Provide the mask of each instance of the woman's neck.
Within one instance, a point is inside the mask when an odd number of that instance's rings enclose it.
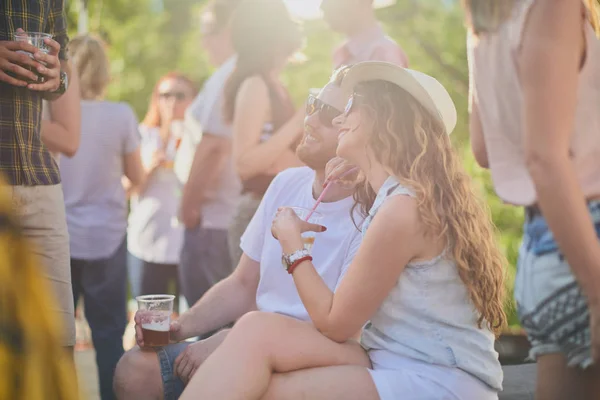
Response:
[[[366,178],[369,184],[375,193],[378,193],[381,188],[390,175],[384,168],[381,164],[371,162],[369,167],[362,170],[366,172]]]

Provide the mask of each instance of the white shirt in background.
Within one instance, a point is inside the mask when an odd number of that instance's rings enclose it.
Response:
[[[303,320],[309,320],[309,316],[299,296],[292,278],[286,271],[282,263],[282,250],[280,244],[271,234],[271,223],[278,208],[284,206],[295,206],[311,209],[315,203],[312,188],[316,172],[307,167],[287,169],[278,175],[271,184],[241,240],[241,248],[247,256],[260,263],[260,279],[255,303],[260,311],[275,312]],[[336,289],[357,251],[362,239],[361,233],[352,220],[350,214],[354,199],[349,197],[340,201],[320,204],[316,210],[324,216],[320,223],[327,227],[327,231],[316,234],[315,242],[311,252],[314,266],[326,284],[332,291]],[[356,211],[355,218],[360,227],[363,219]]]
[[[144,261],[161,264],[178,264],[183,240],[183,228],[178,219],[181,194],[183,183],[176,174],[173,168],[166,166],[157,169],[149,179],[145,191],[131,199],[131,212],[129,218],[128,237],[128,249],[131,254]],[[163,146],[159,128],[140,125],[141,143],[140,148],[143,167],[148,168],[156,151],[164,147]],[[177,147],[176,143],[181,139],[181,129],[177,129],[178,121],[174,121],[169,144],[165,148]],[[177,159],[177,149],[174,157]]]
[[[206,82],[202,90],[186,112],[184,123],[185,127],[180,150],[175,161],[175,172],[182,182],[187,181],[197,146],[201,140],[203,133],[232,139],[232,129],[230,125],[224,122],[222,110],[223,106],[223,89],[236,64],[236,57],[232,57],[219,68]],[[235,212],[241,190],[241,184],[233,164],[233,160],[229,159],[221,175],[218,180],[219,184],[214,193],[210,193],[210,198],[202,207],[201,223],[203,228],[227,230]]]

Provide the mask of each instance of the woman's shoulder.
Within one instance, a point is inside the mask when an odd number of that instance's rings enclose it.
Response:
[[[106,112],[110,112],[112,116],[119,117],[128,117],[135,116],[135,113],[132,107],[128,103],[124,102],[118,102],[102,100],[103,101],[83,101],[81,104],[89,108],[93,108],[100,109]]]
[[[267,83],[263,77],[259,75],[252,75],[242,81],[239,91],[241,93],[247,93],[255,95],[259,95],[263,93],[268,94],[268,87]]]

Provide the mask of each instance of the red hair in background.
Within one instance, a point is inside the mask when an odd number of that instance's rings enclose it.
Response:
[[[147,113],[143,119],[142,124],[148,127],[160,127],[161,121],[158,105],[159,98],[158,91],[159,86],[166,80],[174,79],[184,83],[191,89],[193,97],[197,96],[198,90],[195,82],[183,74],[176,72],[169,72],[158,80],[154,87],[151,98],[149,107]]]

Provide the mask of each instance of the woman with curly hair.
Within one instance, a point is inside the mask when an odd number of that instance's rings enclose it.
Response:
[[[363,226],[363,242],[335,294],[319,276],[318,261],[303,253],[301,233],[308,230],[321,232],[323,227],[302,222],[290,209],[281,208],[273,222],[272,233],[279,241],[285,256],[296,261],[287,268],[313,323],[296,321],[286,316],[268,313],[250,313],[240,319],[223,343],[201,366],[181,398],[185,400],[196,398],[232,399],[383,399],[495,399],[502,386],[502,372],[494,346],[494,333],[498,333],[506,319],[503,309],[505,260],[497,246],[489,214],[475,194],[448,137],[456,122],[456,109],[446,90],[433,77],[386,63],[366,62],[352,66],[342,83],[342,89],[351,96],[345,112],[334,121],[339,130],[338,154],[347,162],[332,169],[329,177],[334,179],[351,164],[358,166],[365,180],[358,188],[362,196],[374,201]],[[360,330],[362,334],[359,345],[354,339]]]

